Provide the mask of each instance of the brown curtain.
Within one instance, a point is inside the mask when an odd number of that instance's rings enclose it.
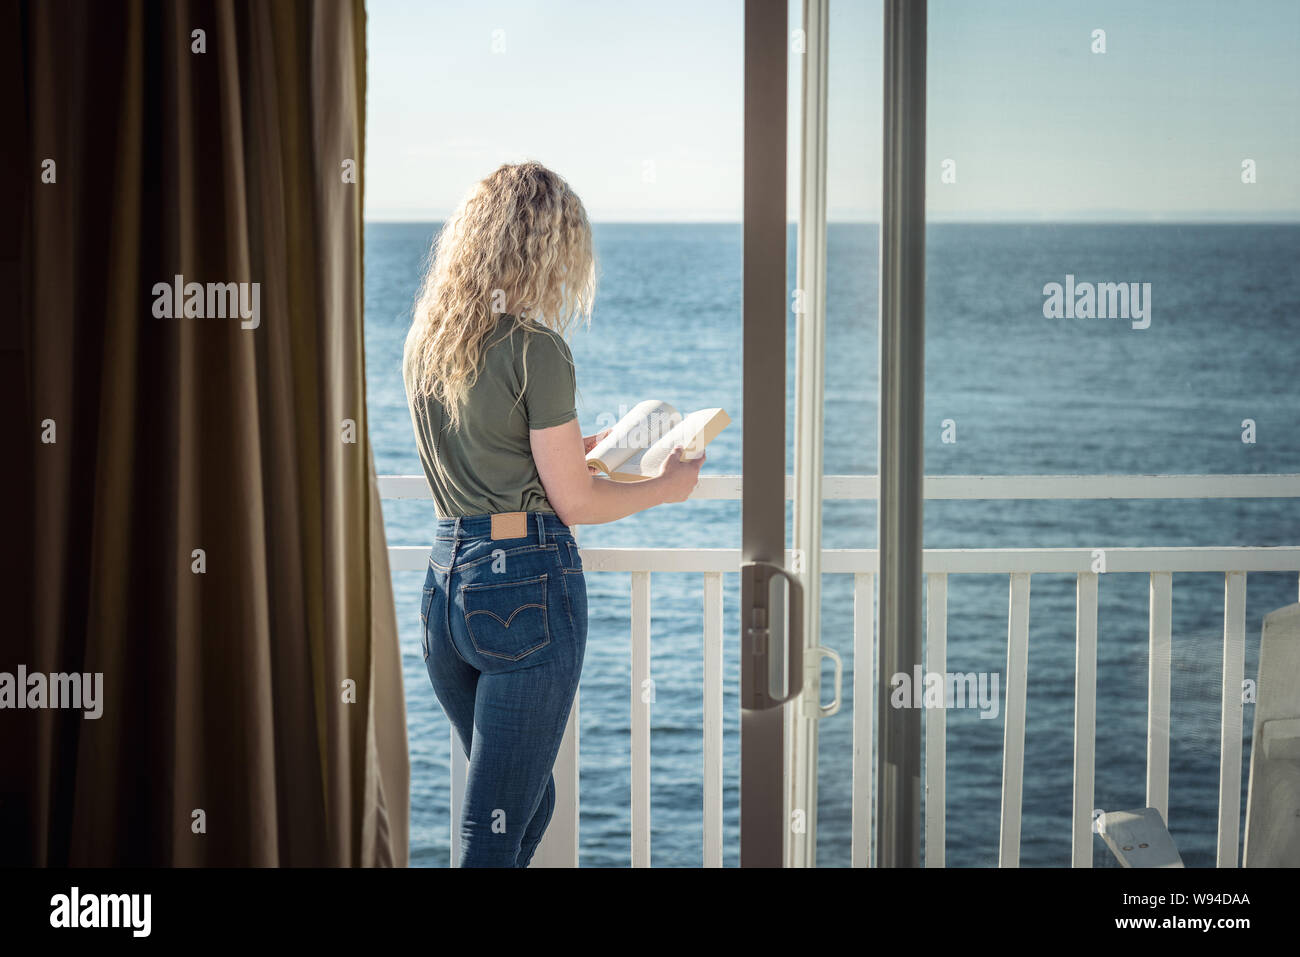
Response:
[[[365,14],[363,2],[7,2],[3,13],[8,106],[16,106],[16,190],[6,186],[3,268],[22,313],[0,336],[0,360],[21,451],[12,474],[31,502],[14,527],[23,605],[9,618],[21,627],[2,644],[0,672],[103,673],[102,718],[71,709],[0,711],[8,762],[0,809],[5,859],[43,865],[406,865],[408,849],[409,768],[396,622],[367,420],[363,350],[362,211],[365,89]],[[255,316],[216,317],[234,289]],[[175,288],[178,275],[184,291],[169,317],[161,284]]]

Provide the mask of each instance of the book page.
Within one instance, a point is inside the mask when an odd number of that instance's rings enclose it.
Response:
[[[672,405],[658,400],[646,400],[639,403],[612,427],[610,434],[598,443],[586,457],[587,462],[601,461],[611,472],[625,470],[629,461],[637,457],[681,420],[681,416]]]
[[[688,460],[700,457],[704,448],[731,420],[720,407],[697,411],[688,415],[656,441],[652,446],[633,460],[629,460],[620,470],[631,472],[647,477],[655,477],[676,445],[683,445],[683,459]]]

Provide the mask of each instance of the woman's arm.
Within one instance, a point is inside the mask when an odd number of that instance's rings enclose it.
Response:
[[[623,483],[592,475],[586,466],[583,436],[576,418],[561,425],[546,429],[530,431],[531,451],[548,499],[560,520],[567,525],[591,525],[607,523],[662,503],[684,501],[695,487],[704,458],[681,462],[678,454],[670,454],[659,475],[641,482]]]

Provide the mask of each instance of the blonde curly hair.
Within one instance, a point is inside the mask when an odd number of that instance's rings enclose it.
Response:
[[[514,317],[516,325],[532,319],[564,336],[573,321],[583,316],[589,325],[597,276],[589,221],[584,206],[563,178],[536,162],[503,165],[473,187],[434,241],[404,348],[403,369],[409,395],[431,397],[442,404],[454,429],[460,424],[460,406],[479,374],[485,341],[504,313]]]

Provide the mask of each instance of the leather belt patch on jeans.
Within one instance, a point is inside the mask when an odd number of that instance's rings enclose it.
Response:
[[[513,539],[527,537],[528,531],[527,512],[520,511],[505,513],[494,513],[491,517],[491,539]]]

